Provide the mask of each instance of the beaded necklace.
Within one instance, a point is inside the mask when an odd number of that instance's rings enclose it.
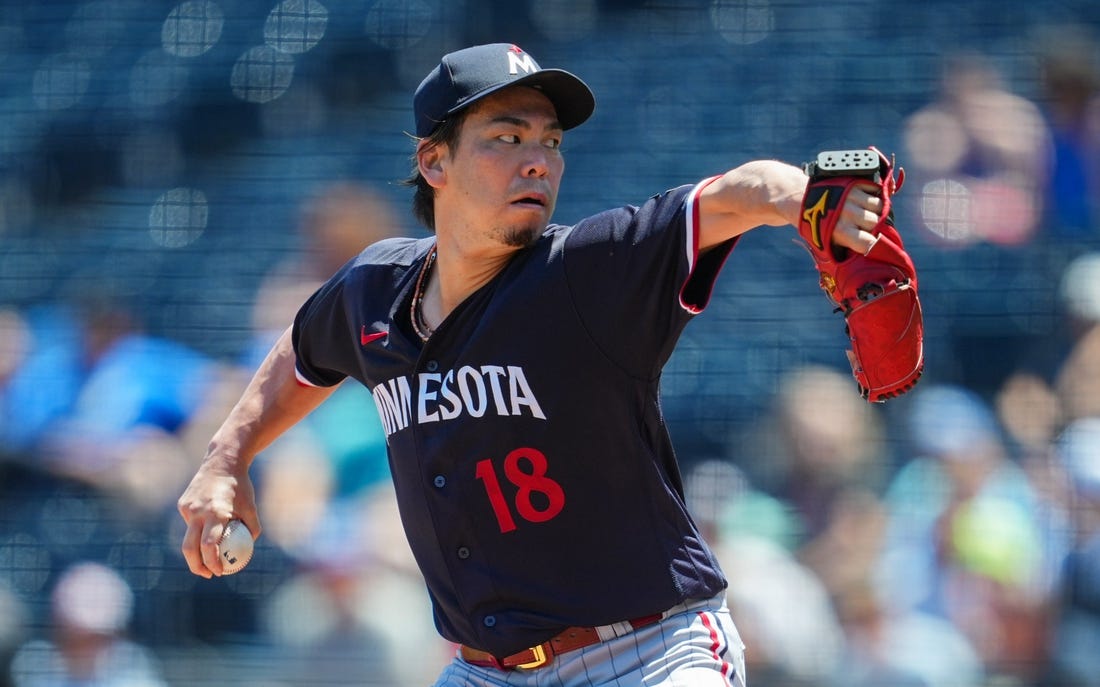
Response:
[[[424,322],[422,312],[422,303],[425,293],[427,277],[435,261],[437,248],[433,246],[426,258],[416,283],[410,309],[410,320],[415,333],[422,342],[426,342],[435,331]]]

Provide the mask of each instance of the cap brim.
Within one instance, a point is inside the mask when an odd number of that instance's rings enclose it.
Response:
[[[496,92],[515,86],[525,86],[535,88],[544,93],[554,106],[561,126],[566,130],[576,127],[586,121],[595,110],[595,95],[582,80],[569,72],[558,69],[543,69],[525,76],[487,88],[467,98],[446,113],[451,115]]]

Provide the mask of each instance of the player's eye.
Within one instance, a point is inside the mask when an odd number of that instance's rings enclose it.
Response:
[[[548,148],[555,149],[559,149],[561,144],[561,139],[556,137],[545,140],[545,144]]]
[[[520,142],[519,136],[515,134],[503,134],[496,137],[501,141],[507,143],[515,144]]]

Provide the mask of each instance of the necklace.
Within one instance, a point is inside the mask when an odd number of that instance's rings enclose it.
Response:
[[[426,289],[427,277],[435,261],[437,248],[433,246],[426,258],[416,282],[410,308],[410,320],[414,331],[422,342],[426,342],[435,331],[424,322],[422,312],[422,304]]]

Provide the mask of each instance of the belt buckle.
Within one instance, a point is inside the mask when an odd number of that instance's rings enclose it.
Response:
[[[534,653],[535,659],[529,662],[515,665],[517,669],[530,670],[539,668],[549,663],[550,658],[544,648],[544,645],[540,644],[530,648],[528,650]]]

